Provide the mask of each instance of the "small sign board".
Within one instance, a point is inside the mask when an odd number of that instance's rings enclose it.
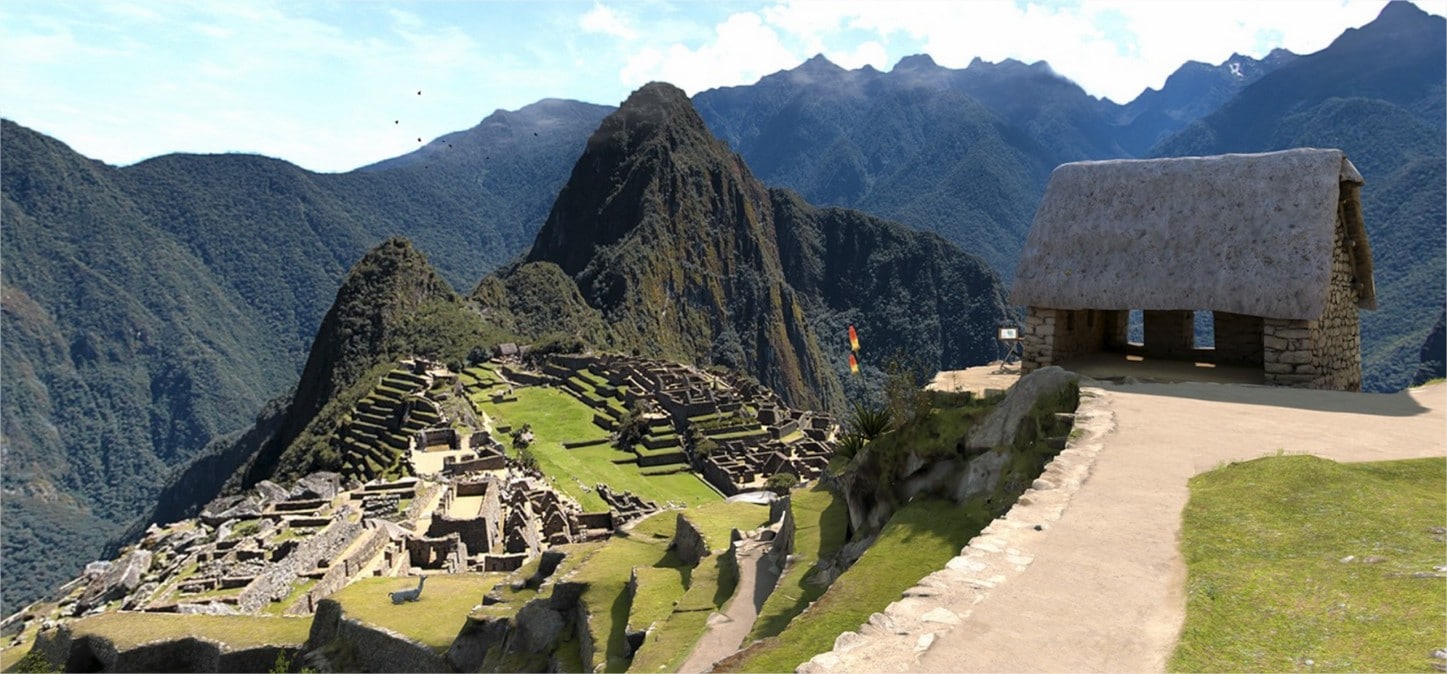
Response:
[[[997,339],[1000,341],[1014,341],[1019,339],[1019,329],[1016,327],[1000,327],[998,330],[998,335]]]

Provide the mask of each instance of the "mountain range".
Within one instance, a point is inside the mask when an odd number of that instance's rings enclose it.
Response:
[[[218,487],[238,461],[251,461],[256,475],[306,464],[283,458],[354,376],[319,365],[318,344],[344,344],[357,372],[392,349],[419,348],[432,328],[332,339],[338,325],[362,322],[336,289],[359,278],[352,262],[372,250],[358,269],[435,264],[437,283],[427,282],[434,327],[476,318],[458,306],[478,307],[491,337],[539,338],[561,331],[599,345],[744,368],[799,403],[837,406],[845,396],[843,352],[830,342],[849,323],[925,365],[963,365],[988,359],[988,324],[1002,313],[991,276],[1008,281],[1049,172],[1064,160],[1271,150],[1302,145],[1341,147],[1367,179],[1363,200],[1382,309],[1362,314],[1366,388],[1393,391],[1413,377],[1444,305],[1444,22],[1400,1],[1318,53],[1186,64],[1162,86],[1124,105],[1094,98],[1044,64],[974,62],[965,69],[941,68],[925,55],[904,59],[891,71],[841,69],[820,57],[751,85],[701,92],[685,107],[676,90],[655,85],[634,94],[659,98],[652,134],[609,117],[610,107],[554,99],[488,117],[475,128],[440,138],[412,153],[343,174],[314,174],[277,160],[243,155],[168,155],[119,169],[82,157],[57,141],[7,120],[1,127],[3,371],[3,608],[7,612],[73,572],[131,519],[154,509],[166,475],[192,492],[164,492],[178,509]],[[701,237],[679,231],[680,218],[711,223]],[[680,298],[702,311],[666,313]],[[242,456],[275,436],[269,454]],[[880,218],[939,234],[922,236]],[[432,343],[441,354],[462,345]]]

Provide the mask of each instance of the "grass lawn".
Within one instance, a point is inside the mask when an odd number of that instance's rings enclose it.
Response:
[[[813,579],[816,561],[832,554],[842,546],[847,529],[847,509],[844,501],[822,485],[817,484],[810,489],[795,491],[791,497],[791,506],[795,521],[795,561],[780,578],[773,592],[764,603],[749,636],[750,640],[761,639],[779,634],[795,616],[828,589],[808,582]]]
[[[1447,612],[1447,580],[1433,575],[1434,568],[1445,564],[1443,530],[1447,520],[1447,462],[1440,458],[1344,465],[1311,456],[1279,456],[1232,464],[1191,479],[1191,496],[1183,517],[1182,549],[1188,569],[1186,618],[1181,639],[1168,667],[1173,671],[1427,671],[1429,652],[1444,645],[1444,616]]]
[[[498,424],[519,428],[525,423],[531,424],[535,439],[530,448],[545,474],[554,477],[554,486],[576,500],[588,511],[602,511],[608,508],[592,489],[597,484],[602,483],[617,491],[627,491],[658,503],[672,501],[694,505],[719,501],[722,497],[693,473],[652,476],[641,475],[636,466],[613,464],[618,452],[606,444],[568,450],[561,443],[601,437],[607,433],[592,424],[593,410],[566,393],[545,386],[516,389],[517,401],[500,405],[485,401],[478,407]],[[590,490],[586,492],[573,478],[577,477]]]
[[[679,599],[666,618],[649,633],[643,646],[634,656],[628,671],[653,673],[677,671],[707,629],[707,619],[715,611],[722,611],[731,600],[737,588],[738,574],[736,563],[722,555],[715,555],[705,559],[693,570],[690,587]]]
[[[760,641],[720,666],[716,671],[789,672],[818,653],[830,650],[839,633],[857,630],[872,613],[881,611],[921,578],[943,567],[989,521],[967,516],[964,511],[945,500],[914,501],[898,511],[888,522],[877,540],[856,563],[843,573],[818,600],[777,635]]]
[[[77,637],[87,634],[108,638],[118,649],[126,650],[152,641],[190,636],[212,640],[236,650],[265,645],[281,645],[296,646],[306,642],[311,623],[311,616],[288,617],[188,615],[140,612],[112,612],[82,619],[72,624],[72,634]]]
[[[679,511],[663,511],[640,521],[625,535],[615,535],[571,576],[570,580],[589,584],[581,598],[589,613],[589,629],[597,645],[595,658],[606,661],[606,672],[625,671],[631,663],[624,656],[624,630],[636,603],[639,617],[647,616],[656,620],[670,616],[673,604],[693,590],[716,599],[719,577],[714,556],[703,559],[699,567],[713,572],[701,572],[686,566],[668,547],[674,533]],[[717,502],[687,509],[684,514],[700,530],[711,550],[727,547],[729,531],[734,528],[752,529],[767,521],[768,509],[757,504]],[[634,567],[650,567],[634,601],[629,601],[624,589]],[[702,633],[695,630],[688,642],[689,647]],[[668,579],[670,573],[678,580]],[[583,663],[590,668],[595,663]],[[635,624],[640,629],[647,625]]]
[[[419,601],[393,605],[388,592],[416,588],[417,577],[368,578],[360,580],[333,594],[330,598],[340,602],[347,616],[374,625],[385,627],[427,645],[439,653],[445,652],[455,638],[473,607],[481,602],[483,595],[507,575],[500,573],[471,573],[429,576]]]

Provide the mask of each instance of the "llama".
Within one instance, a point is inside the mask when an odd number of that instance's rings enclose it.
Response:
[[[417,601],[420,597],[420,595],[427,576],[420,576],[418,586],[413,589],[390,592],[389,595],[393,604],[400,604],[406,601]]]

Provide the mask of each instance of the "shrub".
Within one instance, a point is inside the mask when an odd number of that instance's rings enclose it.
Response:
[[[790,490],[799,483],[799,478],[792,473],[777,473],[769,477],[764,484],[766,488],[780,495],[787,495]]]

